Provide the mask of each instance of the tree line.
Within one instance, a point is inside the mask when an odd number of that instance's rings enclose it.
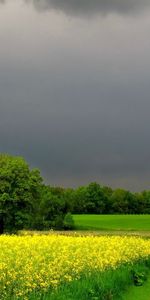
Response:
[[[44,184],[43,180],[38,169],[31,170],[25,160],[21,157],[15,157],[5,154],[0,154],[0,234],[5,231],[12,232],[21,229],[31,229],[44,230],[52,228],[59,229],[70,229],[74,226],[71,214],[150,214],[150,191],[146,191],[135,193],[122,189],[113,189],[109,187],[101,185],[95,182],[91,183],[86,186],[82,186],[75,189],[69,188],[56,187]]]

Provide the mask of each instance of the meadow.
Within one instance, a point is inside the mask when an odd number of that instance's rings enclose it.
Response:
[[[138,288],[134,286],[131,286],[127,292],[123,295],[122,296],[122,300],[149,300],[150,298],[150,277],[144,284],[144,285],[138,287]]]
[[[119,292],[123,290],[132,283],[131,276],[134,268],[147,268],[150,264],[150,240],[137,237],[118,237],[114,236],[110,237],[106,236],[99,237],[93,236],[84,236],[80,237],[70,236],[62,236],[52,233],[49,235],[33,235],[15,236],[4,235],[0,236],[0,299],[22,299],[26,300],[31,299],[74,300],[78,299],[85,300],[112,299],[113,295],[119,297]]]
[[[99,230],[114,231],[112,230],[119,231],[150,231],[150,215],[91,215],[81,214],[79,215],[73,215],[73,217],[75,224],[75,228],[79,230]]]

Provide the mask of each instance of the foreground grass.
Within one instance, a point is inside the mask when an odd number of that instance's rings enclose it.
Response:
[[[143,284],[143,285],[138,287],[132,286],[129,288],[127,292],[122,295],[122,300],[150,300],[150,274],[148,280],[148,281]]]
[[[75,222],[75,228],[79,230],[97,230],[114,231],[112,230],[119,231],[150,231],[150,215],[73,215],[73,218]]]

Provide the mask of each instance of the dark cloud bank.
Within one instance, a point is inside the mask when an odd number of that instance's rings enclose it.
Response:
[[[65,14],[78,15],[88,15],[97,14],[102,13],[100,14],[117,13],[125,14],[128,13],[133,13],[141,11],[150,6],[149,0],[128,0],[124,1],[120,0],[26,0],[26,2],[32,2],[37,9],[39,10],[43,10],[54,9],[59,10],[65,13]]]
[[[149,38],[150,22],[136,15],[130,23],[126,15],[142,11],[148,7],[150,1],[98,0],[71,0],[39,0],[31,1],[38,10],[55,9],[52,21],[49,15],[36,13],[32,5],[18,6],[14,21],[15,8],[12,12],[7,0],[8,14],[6,10],[0,30],[0,152],[6,152],[16,155],[23,155],[31,165],[39,167],[47,182],[58,185],[73,186],[86,184],[93,180],[116,187],[120,186],[134,190],[149,188],[150,164],[149,116],[150,108],[150,64],[149,60],[150,46]],[[110,24],[105,17],[101,27],[101,22],[85,22],[82,29],[80,21],[74,19],[72,23],[66,23],[66,16],[58,14],[57,10],[61,11],[68,15],[86,16],[97,14],[120,13],[125,15],[119,24],[115,14]],[[57,18],[61,20],[60,25]]]

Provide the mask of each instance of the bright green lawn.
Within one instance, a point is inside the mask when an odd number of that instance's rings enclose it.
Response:
[[[124,295],[122,299],[123,300],[150,300],[150,277],[149,280],[145,283],[144,284],[144,285],[140,287],[136,287],[134,286],[129,288],[129,291],[126,293]]]
[[[74,220],[76,229],[93,230],[122,230],[131,231],[129,230],[138,231],[150,231],[150,215],[73,215]]]

